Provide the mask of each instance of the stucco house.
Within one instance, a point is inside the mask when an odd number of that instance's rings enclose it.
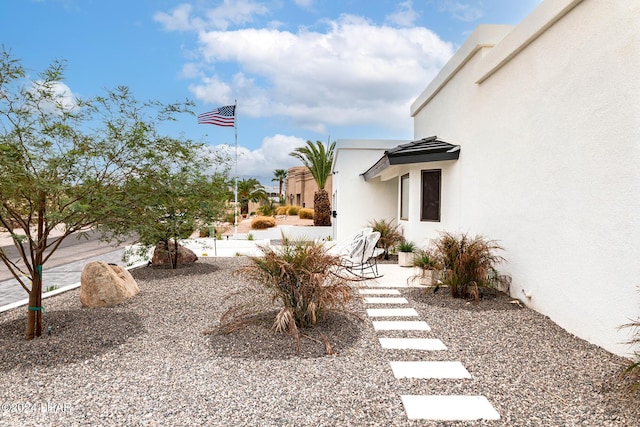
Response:
[[[517,26],[494,25],[478,27],[411,106],[414,128],[414,141],[360,140],[338,140],[333,168],[334,238],[343,238],[372,219],[395,219],[401,226],[406,238],[424,246],[441,231],[468,232],[499,240],[509,261],[502,270],[512,276],[511,295],[550,318],[570,332],[619,355],[629,355],[632,350],[626,343],[631,331],[617,328],[640,314],[640,77],[640,2],[619,0],[545,0]]]
[[[287,177],[285,181],[285,190],[286,203],[289,205],[295,205],[313,209],[314,207],[314,195],[318,190],[318,186],[309,170],[306,166],[291,167],[287,171]],[[329,176],[325,185],[325,189],[329,195],[332,191],[332,177]]]

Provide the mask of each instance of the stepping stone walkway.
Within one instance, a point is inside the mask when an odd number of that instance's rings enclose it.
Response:
[[[496,420],[501,417],[485,396],[465,395],[400,395],[408,420],[462,421],[485,420]],[[391,368],[396,379],[442,379],[455,381],[472,379],[471,375],[460,361],[390,361]],[[366,295],[400,295],[399,290],[389,288],[407,288],[407,285],[397,285],[381,284],[369,281],[359,291],[364,297],[365,304],[371,305],[388,304],[386,305],[405,305],[409,302],[403,297],[370,297]],[[379,337],[380,346],[385,349],[408,349],[420,351],[447,351],[446,345],[437,338],[401,338]],[[423,320],[372,320],[375,331],[420,331],[429,332],[432,328]],[[420,317],[414,308],[367,308],[367,315],[372,318],[389,317]]]

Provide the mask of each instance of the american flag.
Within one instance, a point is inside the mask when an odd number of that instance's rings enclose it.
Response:
[[[221,126],[233,127],[235,120],[235,105],[230,105],[217,108],[205,113],[198,115],[198,124],[211,124]]]

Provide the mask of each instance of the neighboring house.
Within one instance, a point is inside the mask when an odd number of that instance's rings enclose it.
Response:
[[[563,328],[614,353],[628,356],[632,349],[625,343],[632,331],[617,328],[640,315],[640,77],[640,1],[546,0],[517,26],[479,26],[411,106],[415,141],[337,141],[334,171],[335,239],[343,238],[374,218],[397,219],[407,239],[424,246],[441,231],[468,232],[499,240],[509,261],[502,270],[512,275],[511,295],[552,319]]]
[[[289,205],[294,205],[314,209],[314,193],[318,191],[318,187],[314,179],[309,170],[306,166],[293,167],[288,169],[285,184],[286,203]],[[324,189],[331,195],[332,187],[332,179],[330,175]]]

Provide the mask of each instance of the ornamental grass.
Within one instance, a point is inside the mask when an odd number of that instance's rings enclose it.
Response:
[[[274,331],[287,333],[296,339],[297,349],[300,344],[300,329],[313,327],[328,311],[344,311],[352,296],[350,283],[353,279],[341,273],[342,269],[339,257],[328,254],[327,249],[321,242],[299,241],[284,238],[281,246],[259,246],[262,255],[250,257],[252,264],[240,271],[243,276],[266,291],[266,297],[280,306],[272,327]],[[242,313],[245,318],[248,312],[234,307],[223,317],[222,322],[228,325],[234,325],[243,320],[234,317],[234,313]],[[259,289],[254,295],[261,293]]]

